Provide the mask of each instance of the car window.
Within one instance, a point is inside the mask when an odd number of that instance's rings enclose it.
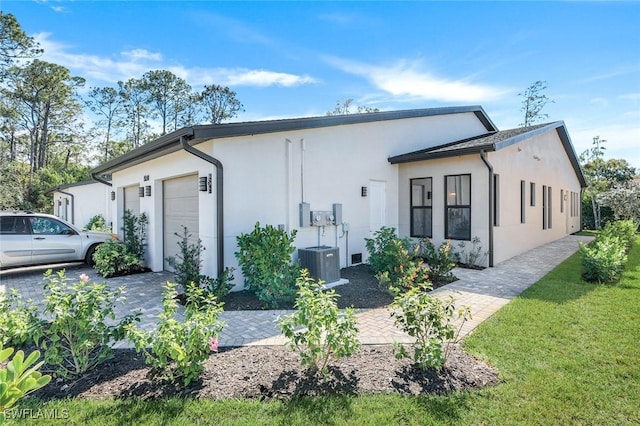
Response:
[[[19,235],[30,234],[29,226],[26,218],[19,216],[0,216],[0,234],[5,235]]]
[[[74,234],[75,232],[65,224],[54,219],[43,217],[31,217],[30,220],[32,229],[34,234],[59,235],[70,234]]]

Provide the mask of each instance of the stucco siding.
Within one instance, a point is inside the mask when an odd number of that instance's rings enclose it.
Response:
[[[108,227],[112,221],[111,212],[110,187],[101,183],[96,182],[86,184],[62,188],[66,194],[58,191],[53,192],[54,213],[55,215],[72,223],[80,228],[84,228],[88,223],[91,218],[97,215],[102,215]],[[65,205],[67,210],[65,215]]]
[[[580,184],[555,129],[543,134],[526,140],[498,151],[489,153],[488,158],[494,167],[494,172],[500,175],[500,225],[494,228],[495,249],[494,262],[498,263],[523,252],[580,230],[580,214],[571,216],[571,192],[580,194]],[[543,230],[543,187],[551,188],[551,226]],[[525,180],[525,221],[521,224],[521,180]],[[535,206],[531,206],[531,183],[535,183]],[[566,200],[561,199],[561,194],[567,194]]]

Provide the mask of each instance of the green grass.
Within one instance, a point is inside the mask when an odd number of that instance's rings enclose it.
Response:
[[[482,357],[499,370],[503,381],[499,386],[480,391],[441,396],[404,397],[400,396],[332,397],[282,402],[265,402],[233,400],[220,402],[174,399],[155,401],[93,401],[73,400],[42,404],[32,402],[23,404],[21,408],[56,410],[58,415],[68,413],[68,419],[56,422],[25,420],[24,424],[60,424],[77,425],[110,424],[179,425],[189,424],[288,425],[326,424],[331,425],[356,424],[360,425],[497,424],[547,425],[552,424],[599,424],[615,425],[640,424],[640,237],[630,253],[626,271],[617,285],[587,284],[580,279],[580,254],[574,255],[480,326],[464,343],[469,351]]]

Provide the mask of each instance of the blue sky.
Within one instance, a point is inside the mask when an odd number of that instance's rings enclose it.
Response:
[[[235,90],[246,111],[236,119],[240,121],[323,115],[339,101],[353,98],[356,104],[387,110],[481,104],[500,130],[518,126],[523,121],[520,92],[539,79],[548,82],[547,96],[555,102],[544,107],[549,121],[564,120],[578,154],[590,147],[594,136],[607,140],[607,158],[623,158],[640,169],[640,2],[293,2],[49,1],[0,0],[0,10],[15,15],[25,31],[38,40],[45,51],[43,59],[66,66],[73,74],[87,78],[87,87],[115,85],[118,80],[141,77],[147,70],[168,69],[183,78],[197,90],[205,84],[224,84]]]

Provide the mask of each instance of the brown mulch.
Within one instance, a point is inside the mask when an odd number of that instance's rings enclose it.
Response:
[[[180,381],[170,383],[154,378],[154,373],[144,362],[143,356],[129,349],[114,350],[114,358],[74,381],[57,379],[33,395],[45,400],[73,397],[96,399],[134,397],[144,399],[174,396],[215,399],[239,398],[264,399],[289,399],[295,397],[334,394],[360,395],[386,393],[413,395],[477,389],[498,384],[499,380],[497,372],[481,360],[466,353],[458,346],[454,346],[443,369],[422,371],[414,366],[410,360],[397,360],[391,345],[364,346],[354,356],[333,363],[326,377],[311,373],[301,365],[299,355],[282,346],[258,346],[231,348],[222,348],[205,363],[205,368],[198,381],[184,387]],[[349,285],[335,287],[341,307],[373,308],[385,306],[393,300],[388,293],[380,290],[368,266],[362,265],[342,270],[342,276],[349,279]],[[264,305],[244,292],[233,294],[225,300],[225,310],[264,309]]]

